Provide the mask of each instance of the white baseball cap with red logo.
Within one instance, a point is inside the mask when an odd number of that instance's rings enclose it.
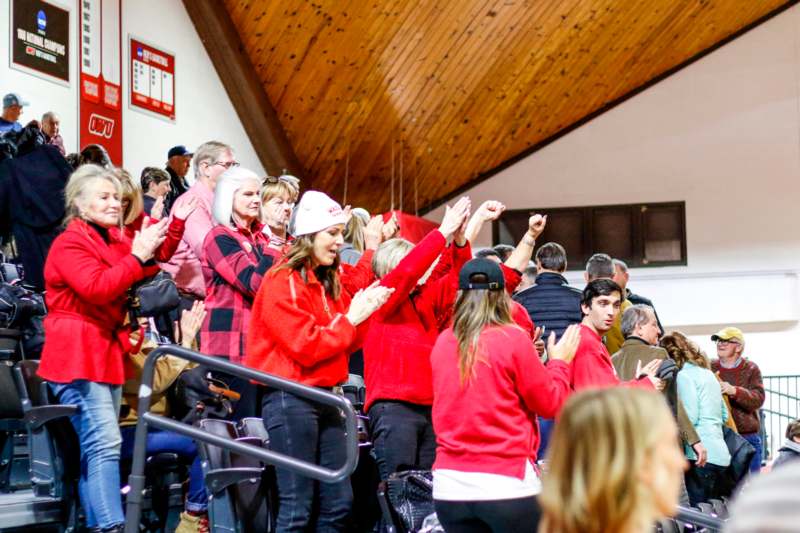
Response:
[[[316,233],[332,226],[346,223],[346,217],[341,205],[322,192],[310,190],[304,193],[293,214],[292,234],[296,237]]]

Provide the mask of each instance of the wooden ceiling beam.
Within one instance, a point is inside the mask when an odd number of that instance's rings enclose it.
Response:
[[[303,175],[303,169],[287,137],[284,129],[245,51],[236,29],[228,13],[217,0],[183,0],[184,6],[213,64],[262,165],[269,174],[276,175],[285,170],[292,174],[303,177],[305,186],[311,186],[309,177]]]

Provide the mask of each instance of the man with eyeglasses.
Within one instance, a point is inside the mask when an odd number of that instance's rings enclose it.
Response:
[[[238,165],[231,147],[215,140],[203,144],[194,152],[195,183],[183,194],[176,199],[172,208],[172,213],[179,206],[196,198],[197,206],[186,221],[183,237],[175,253],[170,261],[161,265],[164,270],[171,274],[182,296],[181,306],[178,313],[184,308],[189,309],[194,301],[206,299],[205,284],[202,272],[203,244],[205,238],[215,225],[212,215],[212,208],[214,200],[214,192],[218,178],[227,169]]]
[[[710,337],[716,343],[718,359],[711,362],[712,369],[719,377],[721,381],[720,385],[722,393],[728,396],[731,407],[732,415],[739,433],[755,447],[756,453],[750,465],[750,472],[760,472],[762,456],[762,442],[759,434],[760,426],[759,410],[764,403],[765,395],[760,369],[756,364],[743,356],[745,341],[742,331],[734,327],[726,327]]]

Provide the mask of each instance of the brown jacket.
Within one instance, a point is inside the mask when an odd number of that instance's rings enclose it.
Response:
[[[623,344],[620,350],[612,356],[612,363],[620,379],[626,381],[636,379],[635,374],[639,360],[642,367],[656,359],[669,359],[668,353],[662,348],[649,345],[642,339],[635,337],[629,337]],[[691,423],[681,403],[677,398],[676,386],[674,378],[663,391],[676,415],[681,439],[688,444],[692,445],[700,441],[695,429]]]

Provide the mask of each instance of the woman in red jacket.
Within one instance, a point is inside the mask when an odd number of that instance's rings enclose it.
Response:
[[[129,239],[133,239],[136,232],[140,230],[145,220],[150,224],[155,223],[162,219],[160,215],[162,208],[161,203],[157,201],[156,210],[157,214],[150,216],[145,214],[143,196],[140,182],[134,179],[125,169],[116,168],[112,170],[122,186],[121,205],[121,216],[125,234]],[[179,205],[175,210],[171,221],[168,226],[165,240],[155,254],[155,260],[159,262],[167,262],[175,252],[183,236],[186,218],[194,211],[198,201],[194,198],[190,201]]]
[[[459,199],[452,208],[448,207],[438,230],[432,231],[415,246],[404,239],[392,239],[380,245],[373,259],[373,269],[382,286],[396,289],[388,301],[370,320],[363,348],[366,389],[366,403],[374,449],[381,479],[386,479],[401,466],[430,469],[435,458],[436,442],[431,421],[432,387],[431,381],[430,354],[439,332],[449,323],[456,294],[458,273],[462,265],[471,259],[471,250],[464,235],[470,207],[469,198]]]
[[[578,326],[569,327],[557,345],[550,336],[548,351],[550,359],[545,368],[540,361],[529,335],[513,322],[502,270],[496,262],[479,258],[469,262],[461,269],[453,325],[440,335],[431,354],[434,399],[432,413],[438,446],[433,471],[433,495],[439,520],[447,532],[472,531],[502,532],[523,530],[528,524],[532,533],[539,512],[535,497],[540,491],[540,481],[535,468],[538,433],[536,415],[554,418],[569,394],[569,362],[574,355],[578,342]]]
[[[368,286],[372,277],[363,275],[372,258],[372,250],[367,250],[356,267],[340,277],[339,251],[343,243],[345,215],[340,205],[319,191],[307,191],[295,209],[292,234],[296,237],[283,261],[271,269],[263,281],[254,301],[249,329],[245,365],[307,385],[333,390],[348,379],[348,355],[360,346],[360,325],[387,300],[393,290],[375,285],[355,293],[358,288]],[[343,419],[337,408],[313,403],[284,391],[275,390],[266,392],[263,401],[263,419],[270,436],[270,445],[273,450],[330,468],[339,468],[345,460],[345,436]],[[321,483],[279,467],[276,471],[280,503],[277,519],[277,532],[305,531],[314,522],[317,531],[345,531],[352,503],[352,489],[349,480],[331,484]],[[379,225],[376,232],[371,231],[369,248],[375,248],[380,238]]]
[[[79,438],[81,457],[80,495],[88,526],[105,531],[121,530],[124,522],[119,491],[119,460],[121,437],[117,420],[125,375],[123,357],[132,350],[129,339],[130,328],[125,325],[127,289],[158,267],[148,265],[166,236],[166,221],[144,227],[130,241],[121,230],[121,184],[112,172],[95,165],[84,165],[72,174],[66,188],[67,228],[53,243],[45,264],[46,297],[49,311],[44,323],[46,335],[38,374],[49,382],[60,403],[78,406],[78,412],[70,418]]]
[[[273,263],[274,256],[266,252],[269,242],[259,218],[261,209],[261,179],[253,171],[240,167],[234,167],[225,171],[218,179],[215,190],[212,214],[217,224],[204,239],[202,268],[206,289],[205,305],[207,313],[200,332],[200,344],[204,353],[228,359],[240,365],[244,356],[245,331],[249,327],[252,303],[266,273]],[[235,406],[231,419],[236,420],[260,415],[257,387],[248,380],[221,373],[218,377],[242,396]]]

